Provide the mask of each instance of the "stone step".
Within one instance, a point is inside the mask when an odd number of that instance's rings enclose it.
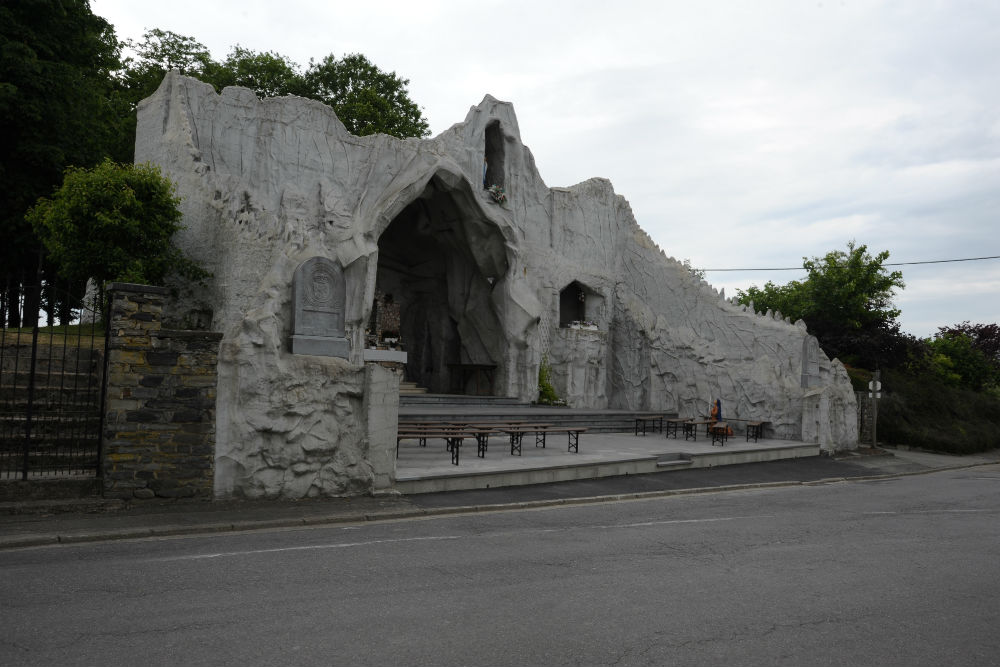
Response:
[[[649,415],[648,411],[580,410],[575,409],[531,407],[511,410],[509,406],[500,406],[496,409],[484,410],[462,406],[457,409],[444,411],[430,406],[402,406],[402,398],[399,419],[411,421],[446,422],[473,422],[526,421],[587,428],[589,432],[619,433],[634,432],[636,417]],[[664,437],[660,432],[654,433],[647,424],[647,437]],[[427,408],[422,412],[421,407]]]
[[[670,453],[659,456],[657,463],[657,467],[661,469],[677,469],[691,467],[693,463],[692,459],[681,453]]]
[[[522,402],[513,397],[478,396],[448,394],[434,394],[428,393],[401,395],[400,400],[400,406],[439,406],[450,405],[473,406],[519,406],[528,407],[527,403]]]
[[[400,383],[399,393],[401,396],[406,395],[419,395],[428,393],[427,389],[418,385],[415,382],[405,381]]]

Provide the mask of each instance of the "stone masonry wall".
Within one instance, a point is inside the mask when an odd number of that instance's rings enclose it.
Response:
[[[215,452],[215,406],[217,375],[216,368],[221,334],[198,331],[165,330],[161,328],[161,315],[168,290],[157,287],[116,283],[111,285],[111,320],[106,387],[105,417],[102,464],[104,496],[136,498],[212,496]]]

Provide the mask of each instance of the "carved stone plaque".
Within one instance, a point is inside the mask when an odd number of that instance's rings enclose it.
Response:
[[[296,354],[348,357],[350,346],[345,335],[345,322],[346,286],[342,268],[338,263],[324,257],[314,257],[300,264],[293,277],[293,323],[292,352]]]

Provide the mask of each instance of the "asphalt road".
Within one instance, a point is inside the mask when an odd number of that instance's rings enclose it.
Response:
[[[731,491],[650,499],[312,528],[34,548],[0,552],[0,662],[5,665],[839,665],[997,665],[1000,654],[1000,466],[994,465],[883,480]]]

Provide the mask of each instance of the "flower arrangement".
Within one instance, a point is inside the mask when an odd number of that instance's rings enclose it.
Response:
[[[505,191],[503,187],[496,184],[492,184],[488,189],[489,194],[496,203],[502,203],[506,201],[506,196]]]

